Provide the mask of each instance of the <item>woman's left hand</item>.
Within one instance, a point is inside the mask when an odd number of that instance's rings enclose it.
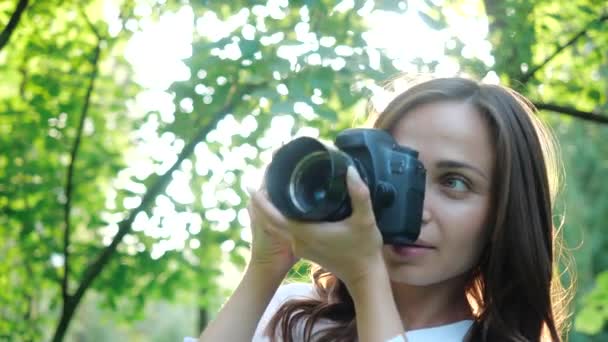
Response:
[[[302,222],[289,219],[282,215],[267,197],[260,196],[253,204],[265,220],[272,223],[277,232],[290,241],[295,255],[315,262],[334,274],[348,286],[354,286],[358,281],[363,280],[375,269],[380,266],[385,267],[382,252],[383,241],[374,216],[368,187],[361,179],[352,165],[347,171],[347,185],[353,210],[351,216],[339,222]]]

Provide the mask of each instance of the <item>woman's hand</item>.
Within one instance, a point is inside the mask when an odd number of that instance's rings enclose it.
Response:
[[[305,258],[317,263],[334,274],[349,286],[353,285],[369,276],[371,270],[380,266],[385,268],[382,253],[382,237],[377,227],[372,208],[368,187],[361,179],[353,167],[349,167],[347,175],[347,184],[353,210],[352,215],[343,221],[310,223],[291,220],[283,216],[270,201],[267,196],[257,193],[252,197],[252,208],[253,216],[257,217],[269,233],[281,237],[281,241],[289,243],[295,256]]]
[[[251,193],[251,200],[247,208],[251,219],[252,241],[252,252],[249,267],[258,270],[285,275],[298,260],[292,251],[290,240],[285,237],[270,221],[266,220],[264,216],[259,214],[260,211],[257,204],[261,201],[267,201],[267,194],[263,188]]]
[[[344,282],[353,299],[357,320],[357,332],[360,341],[384,341],[403,332],[403,325],[395,303],[389,277],[382,254],[383,241],[373,213],[369,191],[366,184],[361,180],[354,168],[350,167],[347,175],[347,184],[353,210],[351,216],[340,222],[322,222],[308,223],[291,220],[284,217],[263,193],[259,192],[253,196],[251,206],[253,215],[263,222],[265,229],[273,236],[279,236],[290,245],[293,255],[311,260],[334,274]]]

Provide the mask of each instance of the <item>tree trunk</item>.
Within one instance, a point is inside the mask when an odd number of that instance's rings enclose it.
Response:
[[[208,323],[208,313],[206,309],[202,307],[199,307],[199,313],[198,328],[198,332],[199,334],[204,330]]]
[[[55,331],[55,333],[52,339],[53,342],[61,342],[65,336],[70,323],[75,311],[77,303],[75,303],[71,300],[65,302],[63,307],[61,316],[60,321]]]

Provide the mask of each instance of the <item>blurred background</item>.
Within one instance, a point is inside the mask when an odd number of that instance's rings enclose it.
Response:
[[[11,0],[0,0],[0,341],[179,341],[186,335],[197,336],[234,288],[247,261],[250,238],[246,186],[256,187],[274,149],[300,134],[331,140],[338,131],[364,122],[369,98],[379,109],[391,96],[379,90],[382,82],[399,72],[452,76],[459,74],[513,87],[533,100],[559,140],[565,173],[555,216],[576,263],[569,266],[577,278],[570,341],[608,341],[608,233],[608,64],[608,6],[604,0],[408,0],[266,0]],[[306,264],[298,264],[289,276],[306,278]]]

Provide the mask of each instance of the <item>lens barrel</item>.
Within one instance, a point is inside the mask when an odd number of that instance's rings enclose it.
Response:
[[[323,144],[315,139],[308,137],[300,137],[290,142],[277,151],[265,174],[267,191],[273,204],[287,217],[305,221],[335,221],[343,219],[350,215],[350,202],[346,185],[346,173],[348,166],[354,164],[351,158],[344,152]]]

